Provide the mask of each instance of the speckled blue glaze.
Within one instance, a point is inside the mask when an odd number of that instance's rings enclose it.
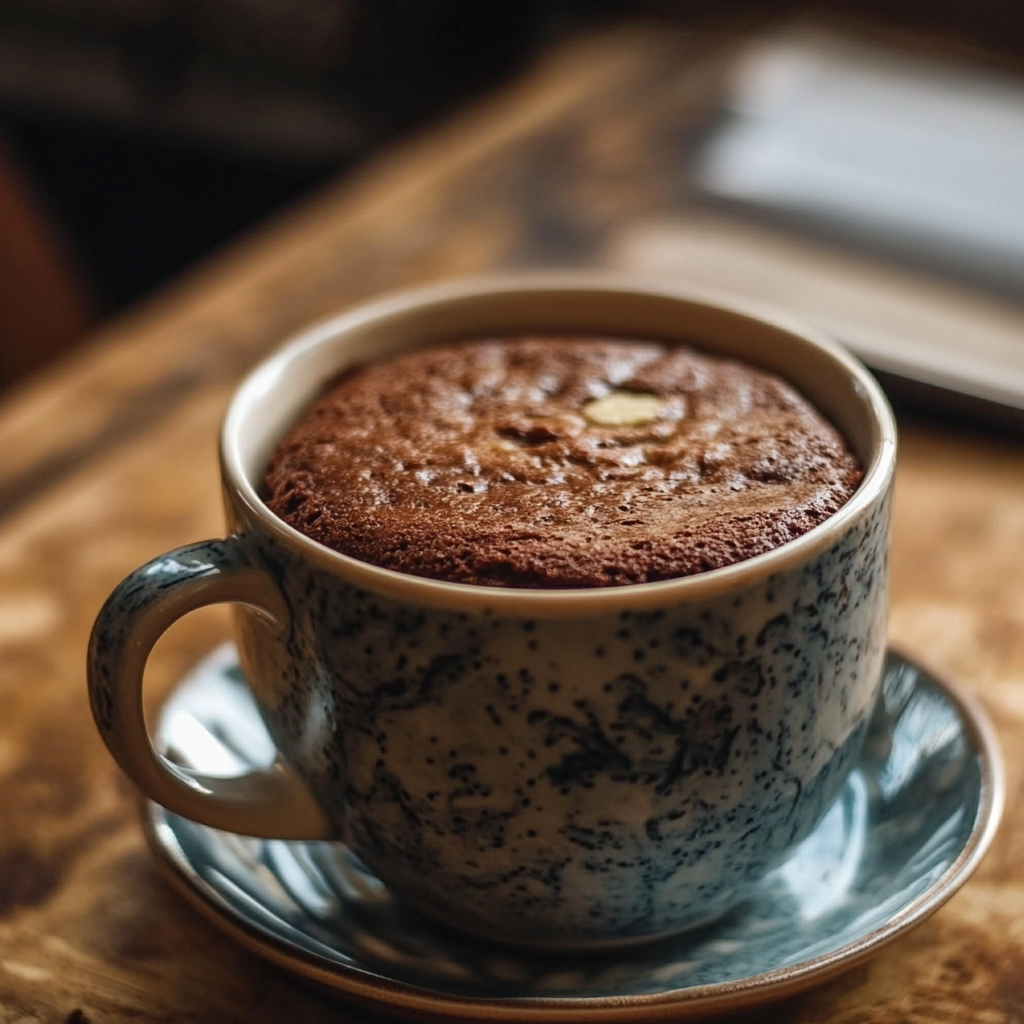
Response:
[[[125,578],[115,589],[102,607],[91,634],[88,661],[90,677],[89,694],[94,721],[105,740],[110,743],[115,736],[117,713],[121,700],[119,675],[125,659],[137,644],[136,630],[140,618],[161,601],[172,601],[212,582],[216,586],[230,578],[240,597],[244,594],[244,577],[251,574],[251,567],[243,549],[231,540],[212,540],[198,543],[158,558]]]
[[[397,1005],[423,1019],[494,1019],[541,1022],[690,1019],[791,993],[794,980],[806,985],[861,962],[866,949],[877,949],[922,921],[970,876],[995,832],[1001,801],[999,755],[991,733],[953,691],[897,654],[890,654],[861,757],[819,826],[731,912],[707,926],[657,943],[584,955],[520,952],[463,937],[406,911],[343,844],[246,839],[204,827],[150,804],[146,818],[153,847],[212,917],[234,934],[241,923],[262,954],[298,975],[395,1012]],[[267,763],[275,749],[260,722],[233,649],[228,645],[208,657],[178,686],[160,718],[157,743],[187,763],[211,766],[226,754],[252,765]]]
[[[814,828],[838,792],[857,754],[881,675],[887,603],[888,502],[868,514],[833,547],[800,567],[721,598],[586,618],[521,618],[495,613],[482,590],[477,613],[419,606],[362,590],[297,558],[270,537],[260,536],[255,557],[276,581],[293,613],[284,641],[254,615],[240,614],[242,662],[275,740],[345,839],[386,884],[425,912],[475,933],[533,945],[597,944],[645,938],[694,926],[724,913]]]

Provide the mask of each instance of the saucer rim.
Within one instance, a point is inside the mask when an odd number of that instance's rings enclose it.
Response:
[[[408,1019],[436,1022],[439,1018],[488,1021],[514,1021],[533,1024],[576,1021],[655,1021],[742,1009],[790,997],[848,971],[927,919],[949,900],[973,874],[997,832],[1005,804],[1005,772],[997,734],[980,700],[916,657],[890,645],[887,656],[902,661],[942,693],[955,710],[965,738],[977,758],[980,779],[977,814],[959,854],[939,878],[877,928],[858,939],[811,958],[737,979],[669,989],[662,992],[618,996],[482,997],[451,994],[389,978],[368,969],[332,963],[242,918],[198,875],[182,851],[165,817],[167,810],[149,799],[141,798],[142,827],[149,846],[170,882],[202,915],[245,948],[303,981],[366,1007]]]

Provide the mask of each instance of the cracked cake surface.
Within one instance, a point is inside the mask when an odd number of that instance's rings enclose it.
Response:
[[[333,381],[277,447],[266,477],[266,500],[275,514],[317,542],[363,561],[412,575],[476,585],[539,588],[601,587],[663,580],[719,568],[772,549],[812,529],[847,502],[862,478],[861,468],[838,431],[789,384],[769,372],[680,345],[626,339],[524,337],[476,340],[416,351],[352,368]]]

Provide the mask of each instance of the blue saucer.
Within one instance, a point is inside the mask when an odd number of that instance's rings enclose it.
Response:
[[[349,850],[337,843],[265,841],[212,830],[147,803],[144,822],[151,845],[183,892],[221,928],[263,957],[315,984],[390,1013],[414,1017],[530,1021],[675,1019],[772,1000],[818,983],[858,963],[930,915],[969,878],[995,833],[1002,805],[1002,772],[993,734],[977,706],[898,654],[889,654],[880,700],[861,760],[821,825],[746,903],[713,925],[666,941],[588,957],[531,956],[460,937],[403,910]],[[273,749],[229,645],[208,657],[180,684],[162,710],[156,739],[168,756],[209,773],[230,775],[273,759]]]

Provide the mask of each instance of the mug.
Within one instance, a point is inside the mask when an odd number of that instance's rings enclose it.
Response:
[[[220,448],[227,537],[182,547],[133,572],[112,594],[95,624],[89,652],[89,687],[95,722],[118,764],[148,796],[174,812],[219,829],[267,837],[336,840],[347,844],[404,904],[467,933],[520,946],[577,950],[645,940],[695,927],[729,910],[816,827],[855,762],[880,685],[886,633],[891,492],[896,446],[894,419],[879,386],[858,362],[827,338],[735,298],[615,274],[551,272],[454,281],[383,297],[309,329],[258,367],[238,388],[224,420]],[[776,372],[798,388],[844,435],[865,470],[859,489],[840,510],[798,538],[743,562],[688,577],[635,585],[558,591],[476,587],[405,575],[332,552],[283,523],[261,500],[261,481],[276,443],[332,377],[353,364],[454,338],[571,333],[680,342]],[[180,615],[212,602],[233,602],[240,663],[280,755],[270,768],[234,779],[210,778],[169,762],[153,749],[142,711],[142,671],[155,640]]]

